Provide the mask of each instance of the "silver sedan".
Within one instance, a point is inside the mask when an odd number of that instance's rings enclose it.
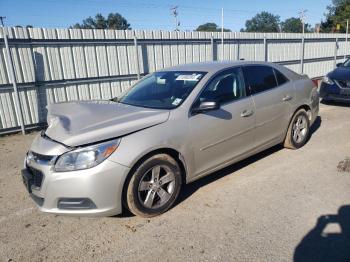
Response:
[[[313,82],[305,76],[299,75],[282,66],[269,63],[240,61],[238,62],[212,62],[183,65],[166,69],[147,75],[122,96],[108,101],[92,101],[51,104],[48,108],[48,128],[35,138],[25,160],[25,167],[22,171],[23,181],[33,199],[42,211],[51,213],[77,215],[115,215],[121,213],[123,207],[140,216],[149,217],[159,215],[174,205],[179,194],[182,184],[191,182],[275,145],[282,143],[286,148],[296,149],[302,147],[308,140],[310,127],[318,114],[319,100],[317,89]]]

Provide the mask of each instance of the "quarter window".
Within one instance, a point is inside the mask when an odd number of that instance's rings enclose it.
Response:
[[[277,82],[279,86],[284,84],[289,81],[286,76],[285,76],[279,71],[275,69],[273,69],[275,73],[277,81]]]
[[[243,74],[241,68],[236,68],[230,69],[220,73],[216,76],[211,81],[199,96],[199,102],[208,101],[217,101],[223,103],[235,100],[246,96],[244,80]]]
[[[256,65],[258,66],[247,66],[243,67],[244,79],[245,79],[246,87],[250,89],[251,94],[255,94],[261,92],[274,88],[277,86],[276,78],[272,68],[268,66],[262,66]]]

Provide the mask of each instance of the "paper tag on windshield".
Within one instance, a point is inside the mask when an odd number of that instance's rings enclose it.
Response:
[[[180,104],[180,103],[182,100],[183,99],[177,98],[171,103],[176,106],[179,104]]]
[[[190,75],[180,75],[175,79],[178,81],[182,80],[183,81],[199,81],[199,78],[203,75],[199,74],[194,74]]]

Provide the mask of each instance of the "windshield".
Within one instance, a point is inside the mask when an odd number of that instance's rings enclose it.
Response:
[[[343,64],[344,67],[350,67],[350,59],[346,60]]]
[[[180,105],[188,96],[197,84],[203,77],[206,72],[196,72],[168,71],[166,72],[156,72],[144,78],[134,85],[119,101],[121,103],[137,106],[161,109],[171,109]]]

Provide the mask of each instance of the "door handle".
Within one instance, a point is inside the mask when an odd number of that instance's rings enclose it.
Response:
[[[293,97],[289,95],[287,95],[283,97],[283,101],[286,102],[284,101],[289,101],[293,99]]]
[[[254,111],[252,110],[245,110],[241,113],[241,117],[248,117],[252,115],[253,115]]]

